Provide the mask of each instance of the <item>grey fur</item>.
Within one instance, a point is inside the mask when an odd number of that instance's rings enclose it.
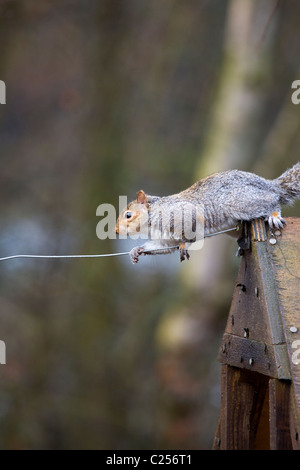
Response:
[[[174,245],[174,241],[178,244],[183,244],[188,241],[182,234],[180,222],[181,218],[180,212],[195,223],[195,210],[199,207],[204,207],[204,235],[227,229],[234,226],[240,221],[248,221],[259,218],[263,218],[268,221],[270,225],[279,228],[283,228],[284,221],[281,217],[281,204],[292,204],[294,200],[300,198],[300,161],[290,169],[286,171],[277,179],[269,180],[252,173],[236,170],[227,171],[214,174],[197,182],[189,188],[177,194],[163,197],[147,196],[148,211],[149,215],[150,239],[144,246],[133,250],[132,261],[137,262],[139,256],[149,249],[166,248],[164,254],[174,250],[167,248]],[[186,250],[181,248],[181,261],[186,255]],[[162,222],[162,215],[166,216],[167,223]]]

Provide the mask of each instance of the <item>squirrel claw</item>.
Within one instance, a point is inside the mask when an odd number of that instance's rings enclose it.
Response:
[[[144,253],[144,248],[142,247],[136,247],[132,249],[129,254],[131,261],[133,264],[137,264],[139,260],[139,256],[143,255]]]
[[[280,213],[276,212],[274,212],[265,220],[267,220],[270,228],[275,228],[281,230],[279,229],[284,229],[284,227],[286,224],[285,220],[281,217]]]

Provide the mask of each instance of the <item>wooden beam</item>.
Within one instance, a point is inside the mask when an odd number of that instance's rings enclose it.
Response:
[[[219,426],[215,438],[214,447],[223,450],[254,449],[255,445],[255,440],[262,411],[268,384],[268,380],[266,376],[245,370],[225,365],[223,365],[221,379],[221,408]],[[265,435],[269,430],[264,430]]]
[[[270,450],[287,450],[292,449],[292,446],[290,434],[290,381],[286,381],[275,379],[270,379],[269,386],[269,401],[270,423]]]
[[[292,446],[294,450],[300,450],[300,423],[299,408],[298,410],[296,399],[294,387],[291,386],[290,401],[289,411],[290,429],[290,435],[292,443]]]

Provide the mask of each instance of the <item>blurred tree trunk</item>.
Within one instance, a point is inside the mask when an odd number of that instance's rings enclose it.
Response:
[[[228,5],[226,27],[224,41],[223,62],[207,128],[206,140],[195,172],[195,181],[213,173],[235,168],[249,170],[257,157],[264,134],[262,126],[271,71],[272,49],[276,20],[273,0],[262,2],[250,0],[231,0]],[[193,429],[196,436],[199,422],[207,422],[206,433],[213,435],[217,411],[215,390],[219,388],[218,376],[219,368],[216,359],[222,327],[219,314],[226,314],[226,305],[229,304],[234,283],[233,264],[236,268],[239,260],[234,256],[237,248],[236,242],[224,235],[205,240],[202,251],[192,253],[191,259],[182,266],[181,275],[183,288],[181,306],[174,305],[172,312],[165,312],[164,319],[168,324],[168,331],[175,330],[180,332],[171,352],[165,352],[165,359],[168,363],[168,370],[172,369],[172,359],[176,358],[177,375],[187,375],[190,381],[189,392],[182,391],[188,398],[191,394],[196,402],[202,396],[201,404],[206,403],[205,407],[199,406],[186,410],[183,421],[182,411],[174,398],[173,414],[170,413],[169,430],[177,430],[181,437],[181,442],[185,442],[186,428]],[[196,376],[197,387],[192,395],[192,383]],[[166,335],[163,339],[164,348],[168,347],[168,343]],[[180,353],[184,341],[185,354]],[[188,383],[187,376],[181,382]],[[196,363],[198,371],[192,370]],[[177,409],[177,421],[174,409]],[[180,327],[176,326],[180,319]]]
[[[213,105],[205,146],[199,158],[199,163],[196,169],[196,179],[200,179],[212,173],[235,168],[248,170],[257,156],[261,135],[261,125],[265,103],[265,98],[270,76],[271,49],[276,25],[273,0],[262,2],[250,0],[231,0],[228,11],[227,28],[225,35],[224,56],[216,98]],[[205,292],[212,285],[224,285],[228,263],[228,249],[234,254],[233,242],[228,237],[223,235],[206,241],[200,253],[191,257],[189,264],[183,272],[183,277],[188,285]]]
[[[258,173],[268,173],[270,178],[275,178],[279,176],[279,172],[285,171],[288,166],[292,166],[295,162],[299,160],[299,155],[298,151],[300,142],[300,119],[299,106],[295,105],[291,102],[292,89],[290,87],[290,93],[288,93],[283,103],[274,123],[269,132],[266,136],[265,141],[261,150],[261,158],[257,160],[254,167],[254,171]],[[300,77],[300,68],[295,76]]]

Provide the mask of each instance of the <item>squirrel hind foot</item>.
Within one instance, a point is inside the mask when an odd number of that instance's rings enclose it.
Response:
[[[190,256],[187,249],[185,247],[185,243],[180,243],[179,247],[180,249],[180,262],[184,261],[185,259],[189,260],[190,258]]]
[[[276,211],[273,211],[270,216],[265,219],[268,223],[270,228],[283,229],[286,224],[285,220],[282,218],[280,212]]]

